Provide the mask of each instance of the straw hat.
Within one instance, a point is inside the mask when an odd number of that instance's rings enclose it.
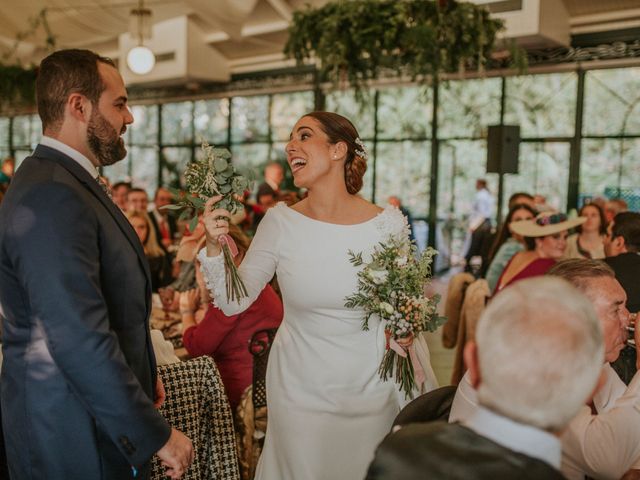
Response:
[[[527,237],[541,237],[555,234],[578,226],[586,221],[586,217],[579,217],[568,219],[566,215],[562,213],[552,212],[544,212],[537,215],[534,219],[515,222],[510,223],[511,230],[515,233]]]

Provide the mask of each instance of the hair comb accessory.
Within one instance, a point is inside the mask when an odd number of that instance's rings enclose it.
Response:
[[[355,140],[356,145],[357,145],[361,148],[355,150],[355,154],[359,156],[365,160],[368,160],[368,154],[366,150],[365,146],[361,139],[358,136]]]

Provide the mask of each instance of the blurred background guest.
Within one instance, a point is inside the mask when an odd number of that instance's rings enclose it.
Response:
[[[489,266],[485,277],[489,286],[490,291],[494,290],[499,279],[503,271],[507,264],[515,254],[525,249],[526,245],[523,237],[513,232],[511,228],[512,223],[525,220],[530,220],[534,218],[536,214],[535,210],[528,204],[520,203],[522,204],[516,204],[510,209],[504,222],[501,226],[491,248],[487,259]]]
[[[15,168],[15,159],[12,157],[8,157],[4,159],[4,160],[0,169],[0,193],[5,193],[13,177]]]
[[[576,227],[576,232],[567,238],[567,245],[565,253],[565,258],[577,258],[600,259],[605,258],[604,246],[603,241],[607,230],[607,225],[604,213],[601,207],[593,203],[583,205],[579,212],[579,216],[586,219],[584,223]]]
[[[493,217],[495,206],[495,200],[487,188],[487,183],[485,179],[478,179],[476,182],[476,192],[469,221],[469,229],[465,243],[469,247],[465,249],[466,271],[471,271],[471,257],[482,255],[482,246],[486,238],[491,235],[491,218]]]
[[[248,309],[237,315],[227,316],[211,302],[199,268],[196,268],[196,277],[199,288],[180,293],[180,309],[183,325],[183,343],[191,357],[209,355],[213,357],[220,372],[232,409],[235,410],[245,389],[252,383],[253,359],[248,347],[252,335],[259,330],[279,327],[283,317],[283,307],[280,299],[271,286],[267,284],[255,301]],[[234,240],[240,253],[234,259],[236,266],[240,264],[249,246],[249,240],[236,225],[230,225],[229,234]],[[199,304],[207,306],[206,313],[201,321],[197,321],[196,311]]]
[[[125,213],[128,209],[127,196],[131,188],[131,184],[127,182],[118,182],[113,184],[111,188],[112,194],[112,199],[117,206]]]
[[[620,198],[614,198],[605,202],[604,211],[607,224],[611,222],[615,216],[619,213],[626,212],[628,209],[628,204],[624,199]]]
[[[511,229],[514,233],[523,236],[527,249],[514,255],[508,263],[496,284],[494,293],[515,282],[522,279],[545,274],[554,264],[564,256],[568,234],[568,230],[582,224],[586,219],[582,217],[567,219],[566,215],[559,213],[545,212],[537,215],[534,219],[511,223]]]
[[[154,208],[149,212],[149,216],[157,237],[165,249],[167,251],[176,239],[177,241],[178,229],[176,219],[171,210],[162,208],[173,203],[173,196],[170,191],[163,187],[159,187],[156,192],[154,198]]]
[[[148,196],[145,190],[141,188],[131,188],[127,194],[127,211],[147,212],[148,206]]]
[[[127,217],[137,234],[143,246],[144,252],[149,264],[151,274],[152,288],[152,292],[157,292],[159,288],[169,285],[173,281],[171,264],[170,260],[165,251],[159,244],[156,237],[154,229],[152,227],[147,213],[143,211],[132,210],[127,213]]]

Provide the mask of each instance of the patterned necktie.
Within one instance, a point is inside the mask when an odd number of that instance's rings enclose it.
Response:
[[[95,179],[107,196],[112,200],[112,193],[110,188],[106,182],[99,176],[98,175]]]

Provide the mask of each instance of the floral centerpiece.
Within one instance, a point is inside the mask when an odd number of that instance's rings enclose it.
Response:
[[[163,208],[178,210],[183,209],[181,218],[187,218],[192,211],[193,213],[188,229],[193,232],[197,225],[200,213],[204,210],[206,201],[211,197],[222,195],[222,199],[215,204],[214,208],[226,209],[232,214],[243,207],[242,202],[238,199],[250,186],[250,181],[244,176],[237,172],[231,162],[231,154],[227,149],[214,147],[203,141],[202,146],[204,157],[189,164],[184,174],[187,192],[172,189],[176,200],[174,205],[169,205]],[[238,253],[235,243],[229,235],[221,235],[219,238],[224,256],[228,302],[234,300],[238,301],[247,296],[246,288],[239,275],[233,259]]]
[[[372,316],[378,316],[385,324],[386,350],[378,370],[381,378],[385,381],[393,377],[407,398],[412,398],[415,390],[421,386],[425,379],[424,373],[415,353],[413,342],[414,338],[423,331],[435,331],[446,319],[437,315],[438,294],[431,297],[425,296],[424,288],[431,273],[432,259],[438,252],[429,247],[418,258],[416,254],[417,248],[406,236],[390,235],[387,241],[379,243],[374,249],[370,259],[365,261],[363,254],[349,251],[350,261],[355,267],[362,267],[357,274],[358,286],[356,293],[346,297],[346,308],[360,308],[364,309],[363,330],[369,330],[369,321]]]

